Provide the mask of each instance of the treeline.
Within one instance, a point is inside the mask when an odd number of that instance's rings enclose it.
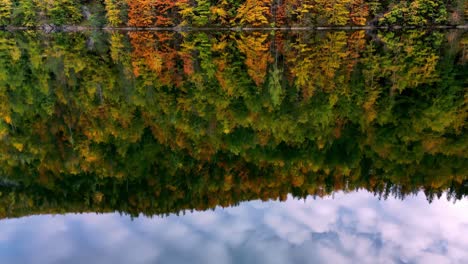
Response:
[[[407,26],[456,25],[467,23],[468,5],[464,0],[311,0],[99,0],[0,0],[0,25],[9,25],[33,27],[47,24],[60,25],[78,25],[98,27],[108,26],[113,27],[131,26],[130,27],[284,27],[336,26],[360,26],[364,25],[383,26],[399,25]]]
[[[217,207],[230,207],[239,205],[241,202],[260,199],[264,201],[273,200],[285,201],[290,193],[296,199],[319,199],[339,191],[350,192],[367,190],[380,199],[391,197],[403,199],[408,195],[417,195],[422,189],[429,202],[445,194],[449,200],[466,199],[468,194],[468,180],[447,179],[443,186],[436,186],[431,178],[417,177],[410,179],[393,179],[363,172],[352,177],[341,174],[310,173],[304,178],[298,175],[282,175],[269,168],[260,169],[254,165],[238,160],[233,162],[229,156],[218,155],[221,159],[218,164],[201,162],[195,163],[187,160],[179,170],[167,168],[165,162],[160,159],[151,165],[155,174],[137,175],[140,177],[118,178],[102,178],[97,175],[83,174],[53,180],[53,182],[43,182],[0,185],[0,219],[40,214],[56,214],[94,212],[99,213],[118,212],[136,217],[140,215],[153,216],[164,216],[170,214],[182,214],[186,212],[208,210]],[[155,144],[150,147],[159,146]],[[165,149],[164,154],[168,154]]]
[[[36,31],[26,31],[19,34],[0,32],[0,166],[1,183],[0,214],[4,217],[41,212],[98,211],[116,210],[134,215],[140,213],[155,214],[234,205],[244,200],[283,198],[290,193],[297,197],[329,195],[338,190],[352,191],[364,188],[383,198],[391,194],[401,198],[424,189],[429,201],[447,191],[453,199],[466,197],[468,162],[467,103],[468,41],[467,32],[451,31],[447,33],[414,31],[380,33],[365,35],[363,31],[283,34],[254,32],[217,34],[199,33],[180,35],[174,32],[155,32],[55,34],[42,34]]]

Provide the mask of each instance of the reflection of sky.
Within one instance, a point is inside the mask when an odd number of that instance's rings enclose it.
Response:
[[[172,216],[164,218],[137,218],[132,221],[129,217],[116,214],[96,215],[92,214],[57,216],[37,216],[0,221],[0,263],[200,263],[414,263],[462,263],[468,261],[468,200],[463,200],[454,204],[443,198],[428,204],[423,195],[408,198],[403,201],[392,199],[381,201],[364,191],[358,193],[336,194],[334,199],[298,201],[290,198],[285,203],[273,202],[264,203],[257,201],[245,203],[238,207],[204,212],[189,213],[184,216]]]

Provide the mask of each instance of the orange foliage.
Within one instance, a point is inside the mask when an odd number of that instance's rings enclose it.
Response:
[[[176,13],[176,1],[166,0],[127,0],[128,8],[128,25],[131,26],[141,27],[158,26],[173,26],[174,22],[171,15]]]
[[[158,1],[154,1],[154,7],[156,12],[155,23],[158,26],[171,26],[174,24],[173,20],[169,16],[176,13],[175,9],[176,7],[176,2],[178,1],[168,0],[156,0]]]
[[[178,60],[182,59],[184,66],[184,70],[190,72],[192,70],[190,55],[181,53],[178,52],[171,44],[174,39],[173,37],[174,33],[172,32],[131,32],[129,34],[131,43],[133,47],[132,58],[132,64],[134,73],[137,77],[142,74],[144,70],[155,73],[162,85],[172,86],[173,85],[179,86],[182,82],[182,76],[176,67]]]
[[[363,1],[365,0],[353,0],[351,3],[350,18],[351,22],[356,25],[365,25],[367,20],[367,18],[369,15],[369,9],[368,4]]]
[[[356,31],[351,34],[348,39],[349,59],[350,57],[350,59],[347,66],[348,76],[349,77],[358,61],[359,58],[361,53],[364,49],[366,45],[365,35],[365,31],[361,30],[362,31]]]
[[[128,8],[128,25],[131,26],[145,27],[149,26],[153,24],[153,17],[152,6],[153,0],[127,0]]]

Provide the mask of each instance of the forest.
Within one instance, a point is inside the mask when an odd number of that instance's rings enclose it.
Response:
[[[18,26],[29,27],[75,25],[98,28],[107,27],[163,27],[192,28],[209,27],[213,28],[222,27],[226,28],[239,27],[262,27],[266,28],[285,27],[350,26],[385,26],[424,27],[439,25],[465,25],[468,17],[468,1],[462,0],[0,0],[0,26]]]
[[[468,36],[466,31],[407,30],[402,31],[366,33],[362,31],[298,32],[196,32],[180,34],[174,31],[94,32],[44,34],[39,31],[0,32],[0,195],[0,219],[41,213],[98,212],[116,211],[132,215],[160,215],[227,206],[254,199],[283,200],[290,194],[299,199],[327,196],[339,191],[350,192],[365,189],[384,199],[389,196],[401,198],[423,191],[429,202],[445,193],[455,201],[468,195],[468,137],[466,121],[468,117]]]

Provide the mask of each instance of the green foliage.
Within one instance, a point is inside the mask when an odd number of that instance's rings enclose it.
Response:
[[[33,26],[37,25],[37,10],[36,5],[33,0],[23,0],[25,1],[21,1],[17,2],[13,10],[12,17],[13,24],[17,25],[26,26]]]
[[[91,0],[87,1],[75,0],[0,0],[0,22],[5,25],[38,26],[45,24],[68,25],[80,25],[99,27],[106,25],[113,27],[117,27],[126,25],[134,27],[171,27],[176,26],[203,27],[229,26],[236,27],[275,27],[302,26],[313,27],[317,26],[374,25],[424,26],[450,24],[464,24],[463,14],[467,9],[463,1],[459,0],[450,1],[438,0],[394,0],[386,1],[364,0],[293,0],[281,1],[259,0],[221,0],[217,1],[203,0],[178,0],[174,1],[164,0],[153,1],[147,0]]]
[[[380,33],[369,38],[363,31],[347,32],[337,31],[314,34],[307,32],[272,35],[260,32],[186,33],[182,36],[172,32],[88,33],[56,33],[45,35],[32,31],[16,33],[0,32],[0,176],[0,209],[0,218],[43,212],[118,211],[134,215],[142,213],[150,215],[235,205],[242,201],[254,199],[283,199],[289,194],[298,197],[331,195],[335,192],[366,189],[383,199],[392,195],[402,198],[424,189],[429,202],[444,191],[453,199],[461,199],[467,196],[468,142],[466,121],[468,111],[466,83],[467,61],[465,54],[466,40],[461,32],[450,33],[413,31]]]
[[[336,1],[324,0],[316,0],[319,23],[329,25],[345,25],[348,23],[350,11],[347,7],[351,2],[350,0],[340,0]]]
[[[0,26],[2,25],[6,25],[10,24],[11,13],[12,11],[12,4],[11,0],[0,0]]]
[[[180,9],[179,13],[185,21],[181,24],[184,25],[188,24],[199,27],[209,25],[212,16],[211,9],[211,5],[209,0],[196,0],[194,6],[190,5],[188,2],[182,1],[178,4],[179,9]]]
[[[442,24],[448,21],[448,15],[446,6],[443,0],[415,0],[410,2],[402,1],[390,8],[378,22],[382,25],[399,25],[420,26],[424,26],[436,24]]]
[[[89,8],[90,15],[88,19],[89,20],[89,24],[93,27],[101,27],[105,25],[106,25],[107,21],[106,16],[106,10],[104,6],[101,2],[95,2],[91,4],[86,7]]]
[[[72,25],[80,22],[82,18],[82,14],[80,9],[80,4],[73,0],[54,0],[51,9],[50,8],[49,13],[52,23],[59,25]]]
[[[127,18],[127,6],[126,1],[122,0],[104,0],[104,1],[106,12],[107,21],[108,25],[113,26],[119,26],[126,23]]]

